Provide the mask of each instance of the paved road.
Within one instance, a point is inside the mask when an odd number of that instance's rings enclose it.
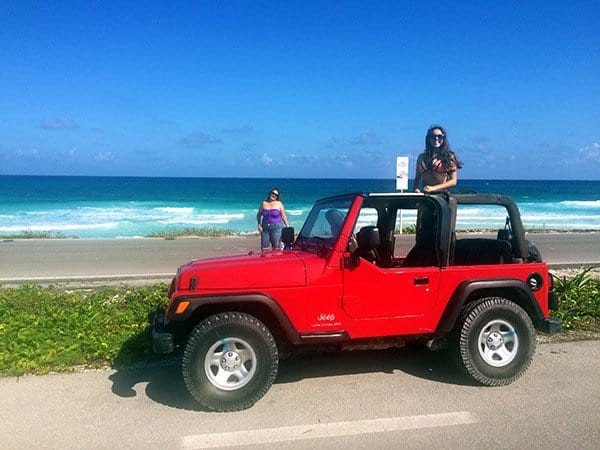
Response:
[[[246,253],[259,250],[258,237],[229,237],[225,238],[192,238],[168,240],[162,239],[83,239],[17,240],[0,242],[0,284],[16,284],[26,282],[53,282],[83,280],[101,283],[114,279],[123,281],[132,280],[144,282],[169,281],[179,265],[194,259],[215,256]],[[539,247],[546,262],[555,267],[580,267],[586,265],[600,265],[600,233],[558,233],[554,234],[536,234],[529,236],[530,240]],[[398,244],[401,245],[401,238],[397,238]]]
[[[451,448],[520,448],[597,449],[600,441],[600,353],[597,340],[565,343],[540,344],[531,367],[524,377],[507,387],[491,388],[477,386],[450,367],[442,354],[430,352],[420,347],[372,352],[352,352],[330,355],[315,355],[283,361],[274,386],[252,409],[235,413],[210,413],[200,410],[185,392],[177,365],[132,370],[108,371],[16,378],[0,378],[0,403],[3,411],[0,426],[0,447],[4,449],[42,448],[214,448],[227,446],[262,449]]]
[[[57,281],[94,280],[100,283],[110,279],[129,280],[170,281],[178,266],[193,259],[222,255],[246,253],[260,250],[258,238],[231,237],[229,238],[192,238],[168,240],[162,239],[109,239],[23,240],[5,241],[0,243],[0,283]]]

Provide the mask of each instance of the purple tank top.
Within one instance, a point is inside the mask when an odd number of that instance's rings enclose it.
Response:
[[[269,224],[273,224],[281,222],[281,213],[279,209],[263,209],[262,212],[262,224],[264,225]]]

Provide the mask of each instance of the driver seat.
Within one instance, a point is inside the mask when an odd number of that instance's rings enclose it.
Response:
[[[436,216],[434,210],[427,208],[422,208],[419,214],[416,233],[416,245],[410,250],[402,264],[403,267],[425,267],[437,264],[436,250],[435,246],[436,242],[435,236],[436,232]]]
[[[356,235],[356,239],[358,244],[358,248],[356,251],[356,256],[360,257],[373,264],[379,265],[380,259],[378,250],[379,242],[376,243],[376,247],[370,249],[363,246],[366,240],[366,236],[372,232],[372,230],[378,230],[376,226],[363,226]]]

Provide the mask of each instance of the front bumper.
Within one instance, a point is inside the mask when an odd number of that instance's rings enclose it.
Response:
[[[554,291],[550,291],[548,294],[548,308],[551,310],[557,310],[558,308],[558,297]]]
[[[536,329],[544,333],[551,334],[559,333],[562,329],[562,323],[561,319],[554,317],[549,317],[538,322]]]
[[[149,328],[151,332],[152,346],[154,353],[162,355],[172,353],[174,350],[174,339],[172,333],[164,330],[164,325],[165,321],[164,316],[164,310],[158,309],[149,316],[150,322]]]

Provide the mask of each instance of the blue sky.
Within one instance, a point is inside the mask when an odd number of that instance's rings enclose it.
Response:
[[[394,178],[396,155],[411,156],[411,178],[415,159],[423,148],[426,129],[435,122],[445,126],[452,147],[464,163],[459,178],[600,180],[600,5],[599,1],[513,2],[294,1],[126,2],[38,2],[3,0],[0,19],[0,174],[57,175],[303,177]]]

